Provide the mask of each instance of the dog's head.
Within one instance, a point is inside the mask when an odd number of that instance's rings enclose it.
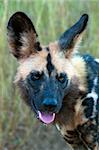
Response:
[[[23,97],[27,104],[29,104],[34,111],[38,116],[40,120],[47,124],[53,122],[55,118],[55,114],[59,113],[60,110],[61,112],[63,100],[66,95],[70,89],[73,81],[74,83],[76,79],[79,79],[79,88],[83,87],[84,82],[82,78],[84,78],[84,64],[83,60],[79,57],[73,57],[79,42],[80,42],[82,36],[87,24],[88,19],[88,15],[86,14],[82,15],[79,21],[69,29],[60,37],[58,41],[51,43],[47,46],[42,46],[38,40],[38,36],[34,27],[30,19],[22,12],[16,12],[9,20],[7,28],[8,30],[8,40],[10,48],[12,53],[17,59],[19,63],[19,66],[17,70],[17,73],[15,81],[16,81],[20,88],[21,93]]]

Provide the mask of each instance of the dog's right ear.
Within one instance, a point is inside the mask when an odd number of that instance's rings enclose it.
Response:
[[[31,21],[27,16],[27,15],[22,12],[16,12],[15,14],[10,17],[12,18],[10,18],[7,26],[8,34],[8,42],[12,53],[17,59],[26,58],[24,57],[29,57],[31,53],[35,53],[36,51],[40,51],[41,49],[40,44],[37,40],[38,35],[37,34],[33,25]]]

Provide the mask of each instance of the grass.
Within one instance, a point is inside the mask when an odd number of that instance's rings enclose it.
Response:
[[[0,150],[40,150],[36,147],[37,141],[35,144],[35,140],[30,138],[40,137],[40,128],[37,121],[33,118],[33,114],[28,108],[20,99],[18,92],[15,88],[13,82],[17,64],[14,58],[10,55],[7,43],[6,28],[8,20],[11,15],[17,11],[23,11],[28,14],[32,20],[35,26],[39,36],[40,41],[44,44],[48,44],[48,42],[52,41],[57,40],[62,33],[70,26],[84,13],[88,13],[90,17],[88,27],[86,33],[82,42],[82,45],[80,49],[81,53],[85,52],[90,52],[94,56],[99,57],[99,14],[98,9],[99,11],[99,4],[98,0],[41,0],[0,0]],[[52,144],[48,144],[48,150],[58,148],[54,146],[51,149],[50,145]],[[49,132],[54,132],[51,128],[47,129],[43,128]],[[45,131],[44,131],[43,136],[45,132],[46,138],[49,138]],[[33,131],[35,135],[33,137]],[[34,140],[34,142],[31,141]]]

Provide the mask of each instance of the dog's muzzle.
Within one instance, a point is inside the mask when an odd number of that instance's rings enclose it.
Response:
[[[52,123],[53,122],[55,118],[55,114],[57,111],[58,103],[56,99],[54,98],[45,98],[42,103],[41,108],[38,112],[39,118],[40,120],[46,124]]]

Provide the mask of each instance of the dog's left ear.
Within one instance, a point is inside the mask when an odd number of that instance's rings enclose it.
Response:
[[[82,34],[86,28],[88,20],[88,16],[87,14],[83,14],[79,20],[79,21],[75,23],[72,27],[65,32],[63,34],[60,38],[58,42],[60,49],[64,51],[67,58],[68,57],[72,54],[73,51],[74,53],[75,49],[78,45],[81,40],[83,34]]]
[[[17,59],[21,59],[29,56],[31,53],[35,53],[37,51],[41,50],[40,44],[37,40],[38,35],[37,34],[35,29],[30,19],[25,13],[21,12],[15,12],[17,13],[13,14],[9,20],[7,27],[8,33],[8,42],[12,53]]]

